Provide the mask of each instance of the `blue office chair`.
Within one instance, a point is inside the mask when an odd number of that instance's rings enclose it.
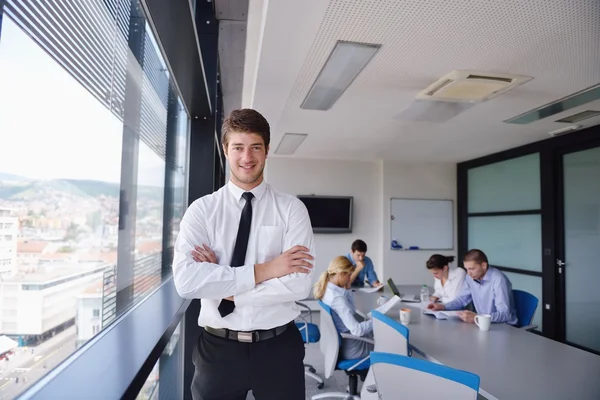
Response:
[[[521,290],[513,290],[513,297],[515,302],[515,306],[518,320],[518,328],[526,330],[532,330],[538,327],[536,325],[532,325],[533,318],[538,305],[539,301],[536,297],[529,293]]]
[[[299,302],[295,302],[298,306],[304,309],[300,316],[300,321],[297,321],[296,324],[302,336],[303,341],[307,345],[310,343],[315,343],[319,342],[321,334],[318,326],[312,322],[312,310],[306,304]],[[305,375],[317,381],[317,388],[321,390],[324,386],[324,381],[316,372],[315,368],[309,364],[304,364],[305,370]]]
[[[405,356],[386,353],[371,352],[371,363],[378,391],[379,399],[385,400],[408,399],[469,399],[476,400],[478,395],[480,380],[479,376],[469,372],[459,370],[446,366]]]
[[[373,322],[375,346],[374,351],[376,352],[394,354],[405,356],[410,356],[412,352],[409,345],[409,332],[408,328],[397,321],[378,311],[374,310],[371,313]],[[368,373],[361,391],[361,399],[378,399],[376,384],[373,374],[372,368]]]
[[[360,337],[344,333],[340,334],[337,331],[333,320],[332,311],[330,307],[321,301],[318,301],[321,308],[320,324],[321,332],[320,348],[325,360],[325,377],[330,378],[334,370],[341,370],[345,371],[349,378],[349,388],[348,393],[340,392],[336,392],[324,393],[313,396],[312,400],[331,398],[337,398],[359,400],[358,389],[358,377],[365,378],[370,365],[369,356],[361,359],[350,359],[348,360],[338,359],[339,351],[343,338],[359,340],[374,344],[372,339]]]

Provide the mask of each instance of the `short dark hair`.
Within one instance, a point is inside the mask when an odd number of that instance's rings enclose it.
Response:
[[[357,239],[352,243],[351,250],[353,252],[360,251],[358,252],[366,253],[367,251],[367,245],[363,240]]]
[[[464,261],[472,261],[477,263],[480,264],[484,263],[484,262],[489,264],[488,259],[485,253],[482,251],[478,249],[471,249],[466,253],[464,257]]]
[[[444,269],[442,268],[455,260],[455,256],[446,256],[438,254],[433,254],[426,263],[426,267],[430,270],[435,268],[436,269]]]
[[[227,118],[223,121],[221,137],[223,146],[227,147],[229,139],[228,134],[234,132],[251,133],[259,135],[264,141],[265,149],[270,145],[270,127],[267,121],[258,111],[251,109],[239,109],[237,110],[233,110]]]

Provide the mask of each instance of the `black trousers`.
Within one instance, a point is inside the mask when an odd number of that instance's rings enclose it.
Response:
[[[305,382],[303,362],[305,351],[301,335],[295,325],[291,325],[282,334],[270,339],[253,343],[243,343],[218,337],[202,330],[194,350],[193,359],[195,371],[191,389],[193,400],[245,400],[250,389],[256,400],[305,400]]]

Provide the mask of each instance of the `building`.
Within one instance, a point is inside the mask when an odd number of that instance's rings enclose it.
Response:
[[[77,339],[76,346],[79,347],[90,339],[102,329],[102,315],[103,293],[103,281],[97,281],[87,287],[77,298],[76,325]]]
[[[7,278],[16,271],[17,265],[17,244],[18,228],[19,226],[17,217],[12,214],[11,210],[3,208],[0,208],[0,280]]]
[[[35,272],[21,272],[15,276],[0,282],[0,302],[2,306],[2,315],[0,331],[4,334],[18,339],[21,344],[34,343],[42,341],[75,322],[78,296],[82,293],[93,283],[102,281],[102,273],[108,264],[95,262],[83,263],[69,263],[63,262],[39,267]]]

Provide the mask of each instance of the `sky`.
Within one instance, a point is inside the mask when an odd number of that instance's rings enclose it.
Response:
[[[4,14],[0,36],[0,124],[0,172],[9,173],[36,179],[52,179],[61,178],[98,180],[119,183],[121,171],[122,123],[104,106]],[[138,183],[142,185],[164,186],[164,161],[145,145],[140,144]]]

